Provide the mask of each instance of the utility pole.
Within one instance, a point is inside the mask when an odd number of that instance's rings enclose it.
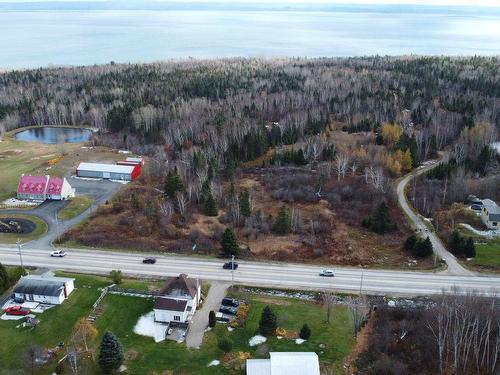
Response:
[[[22,256],[21,248],[22,246],[21,241],[19,238],[16,243],[18,247],[18,251],[20,259],[20,264],[22,269],[24,269],[23,265]]]
[[[362,293],[363,281],[364,273],[364,269],[362,265],[361,272],[360,288],[359,294],[361,297]]]
[[[231,267],[232,273],[231,271],[232,279],[232,284],[234,284],[234,260],[235,256],[233,255],[232,254],[231,263]]]

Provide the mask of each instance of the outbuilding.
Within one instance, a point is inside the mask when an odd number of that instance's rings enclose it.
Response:
[[[74,289],[74,278],[51,277],[43,276],[29,275],[21,277],[21,278],[13,289],[14,296],[18,299],[22,299],[26,301],[57,305],[62,303],[71,293]]]
[[[140,174],[140,165],[117,165],[113,164],[91,163],[83,162],[78,165],[77,170],[77,176],[80,177],[96,178],[116,180],[131,181],[136,179]]]

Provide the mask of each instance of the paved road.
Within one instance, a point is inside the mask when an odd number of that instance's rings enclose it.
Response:
[[[188,334],[186,338],[186,346],[189,348],[199,348],[202,343],[205,330],[208,326],[208,317],[211,310],[217,312],[220,307],[222,298],[224,298],[226,291],[230,284],[226,282],[212,281],[208,295],[205,299],[202,308],[196,312],[190,325]]]
[[[47,201],[33,209],[4,209],[0,210],[0,214],[25,214],[35,216],[45,221],[48,226],[48,230],[46,234],[40,238],[29,243],[33,248],[44,249],[48,249],[52,248],[52,242],[56,240],[58,236],[77,224],[87,217],[107,200],[111,198],[122,186],[121,183],[104,180],[89,180],[67,177],[70,185],[76,189],[77,195],[89,195],[95,197],[92,206],[78,216],[72,219],[64,221],[56,221],[56,213],[61,209],[67,205],[70,201]]]
[[[362,275],[363,279],[362,286],[363,293],[402,296],[433,295],[457,286],[464,290],[476,290],[490,294],[494,289],[500,292],[500,276],[459,275],[381,270],[362,270],[354,268],[336,268],[336,277],[328,278],[317,276],[322,267],[318,266],[268,262],[264,263],[239,261],[239,267],[235,274],[235,282],[247,285],[316,290],[332,289],[340,292],[359,293]],[[193,277],[198,277],[204,280],[231,281],[231,272],[222,269],[223,260],[193,258],[173,256],[157,256],[157,264],[151,265],[142,263],[143,254],[89,250],[68,250],[68,255],[64,258],[51,258],[46,251],[33,249],[28,247],[23,249],[23,260],[25,265],[43,267],[68,271],[107,274],[113,269],[120,269],[124,274],[141,277],[164,277],[177,275],[183,271]],[[14,247],[0,246],[0,262],[10,265],[19,265],[19,259],[17,251]]]
[[[420,168],[401,179],[397,186],[397,192],[399,204],[413,223],[415,229],[420,231],[430,238],[434,250],[437,255],[446,260],[448,268],[443,272],[452,275],[473,275],[474,273],[463,267],[457,260],[455,256],[448,251],[436,233],[428,231],[428,229],[421,216],[413,211],[406,198],[405,189],[408,183],[413,180],[414,176],[420,175],[439,165],[442,161],[447,160],[446,154],[441,160]]]

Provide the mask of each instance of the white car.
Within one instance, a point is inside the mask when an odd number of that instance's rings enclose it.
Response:
[[[55,250],[57,251],[52,251],[50,254],[51,257],[63,257],[67,254],[62,250]]]
[[[334,277],[334,273],[333,270],[323,269],[325,270],[322,270],[319,274],[320,276],[329,277]]]

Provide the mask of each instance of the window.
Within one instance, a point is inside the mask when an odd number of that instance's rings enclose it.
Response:
[[[174,321],[180,321],[180,316],[174,316]]]
[[[493,226],[497,226],[497,222],[493,222],[492,225]]]

